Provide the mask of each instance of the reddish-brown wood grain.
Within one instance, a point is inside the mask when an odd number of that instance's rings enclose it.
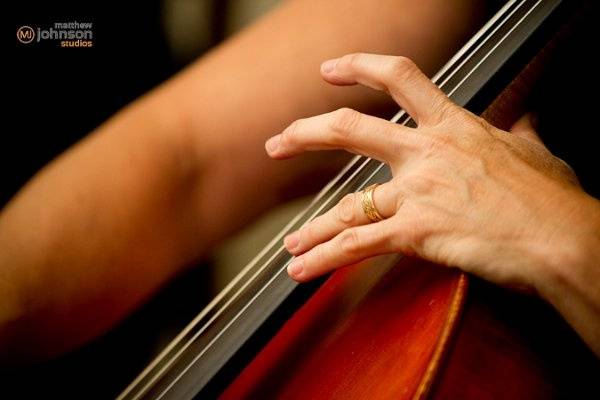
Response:
[[[539,299],[498,288],[471,278],[469,293],[465,298],[465,276],[456,271],[415,259],[406,258],[388,270],[377,262],[352,266],[335,272],[303,306],[295,313],[224,392],[222,399],[459,399],[463,400],[510,399],[600,398],[600,385],[595,384],[600,373],[600,363],[555,311]]]
[[[497,318],[490,308],[476,296],[471,295],[463,311],[462,320],[448,349],[445,362],[438,372],[430,398],[440,400],[444,399],[479,400],[551,399],[560,397],[556,387],[558,382],[553,382],[547,374],[549,366],[542,357],[529,347],[518,327]],[[515,308],[513,313],[518,314],[521,310]],[[534,324],[535,315],[531,315],[531,320]],[[551,346],[546,351],[553,351]]]
[[[448,322],[448,316],[459,286],[460,276],[456,271],[433,265],[421,260],[406,258],[388,271],[377,271],[378,266],[361,264],[340,270],[333,274],[309,301],[301,307],[222,395],[223,399],[260,398],[311,399],[411,399],[417,392],[436,352],[436,347]]]
[[[600,399],[600,386],[597,381],[600,376],[600,362],[559,314],[542,300],[534,296],[507,290],[473,278],[469,285],[469,291],[462,314],[461,321],[449,346],[444,362],[436,375],[436,380],[430,393],[429,399],[459,399],[464,400],[513,399]]]
[[[456,300],[464,295],[463,274],[416,259],[405,258],[394,268],[382,270],[377,262],[357,265],[336,271],[330,278],[292,317],[223,393],[223,399],[412,399],[416,398],[473,400],[500,399],[541,399],[564,398],[600,399],[600,362],[553,309],[540,300],[494,287],[472,278],[465,303]],[[530,91],[538,82],[550,58],[556,56],[557,50],[571,39],[571,27],[578,26],[575,16],[559,31],[500,94],[482,116],[492,124],[507,130],[529,106]]]

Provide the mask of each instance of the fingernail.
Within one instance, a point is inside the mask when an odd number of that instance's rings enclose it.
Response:
[[[288,273],[292,276],[299,276],[303,271],[303,262],[302,258],[295,258],[290,264],[288,267]]]
[[[337,61],[337,59],[330,59],[332,60],[328,60],[322,63],[321,67],[321,71],[324,73],[328,73],[332,72],[335,68]]]
[[[278,149],[280,141],[280,136],[279,134],[269,139],[266,143],[266,148],[269,153],[273,153]]]
[[[295,232],[285,237],[284,242],[284,244],[287,250],[291,252],[295,250],[298,247],[299,243],[299,236],[300,236],[298,231]]]

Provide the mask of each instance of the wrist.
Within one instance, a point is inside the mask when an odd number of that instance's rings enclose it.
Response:
[[[585,287],[591,283],[591,274],[596,274],[597,267],[600,263],[600,202],[581,191],[574,202],[576,205],[571,212],[563,216],[564,221],[559,232],[555,232],[551,239],[546,241],[544,248],[543,260],[539,278],[536,280],[535,287],[539,294],[551,303],[555,303],[569,291],[583,291]]]

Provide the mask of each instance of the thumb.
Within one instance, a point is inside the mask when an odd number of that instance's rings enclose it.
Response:
[[[510,129],[510,132],[516,136],[520,137],[541,146],[545,149],[549,151],[537,133],[537,119],[535,114],[531,113],[526,113],[515,122]],[[572,168],[563,160],[555,156],[551,158],[555,161],[555,169],[561,176],[565,177],[575,185],[579,186],[578,178]]]
[[[537,120],[536,116],[532,113],[527,113],[522,116],[514,123],[510,129],[510,132],[517,136],[521,137],[530,141],[543,145],[543,143],[541,139],[536,132],[537,128]]]

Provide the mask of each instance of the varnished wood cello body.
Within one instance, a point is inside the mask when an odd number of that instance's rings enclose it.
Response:
[[[504,399],[595,398],[589,387],[579,385],[600,372],[599,363],[548,306],[532,298],[498,289],[449,268],[398,255],[380,257],[339,270],[324,281],[299,286],[288,278],[285,269],[290,260],[281,243],[283,236],[330,208],[345,194],[390,178],[386,165],[358,156],[320,193],[306,210],[295,218],[165,350],[119,397],[123,399],[188,399],[192,398],[257,399],[277,398],[292,399]],[[536,71],[575,18],[581,2],[553,0],[512,0],[432,79],[455,101],[504,128],[521,113],[521,96]],[[414,123],[401,111],[392,120],[404,124]]]

